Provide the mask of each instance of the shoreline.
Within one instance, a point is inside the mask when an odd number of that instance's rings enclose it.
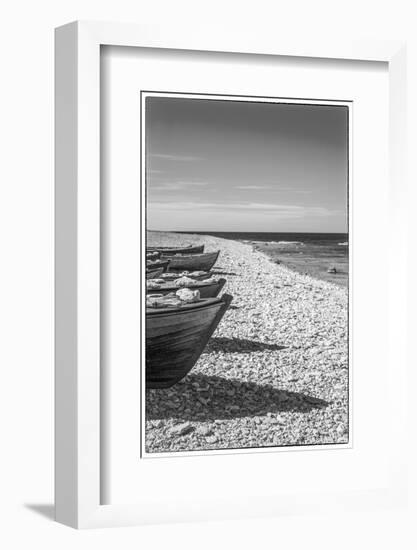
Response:
[[[260,254],[267,259],[269,263],[279,268],[298,275],[309,278],[315,281],[329,284],[336,288],[348,290],[348,286],[337,284],[336,282],[315,276],[300,269],[296,269],[284,260],[278,260],[265,249],[270,243],[266,242],[249,240],[243,241],[208,235],[200,233],[156,231],[147,231],[148,235],[147,240],[149,246],[183,246],[190,243],[207,244],[205,251],[215,251],[215,243],[208,242],[209,239],[220,241],[219,248],[222,242],[230,243],[234,243],[248,247],[255,253],[256,252]]]
[[[301,274],[308,275],[314,279],[329,282],[339,287],[343,287],[348,288],[349,281],[348,270],[345,271],[345,266],[339,263],[337,259],[333,258],[325,260],[308,254],[301,257],[299,251],[291,250],[287,247],[279,246],[279,242],[274,246],[269,243],[251,242],[254,249],[264,254],[278,265],[282,265],[294,272]],[[334,273],[328,271],[328,269],[337,267],[337,271]]]
[[[349,258],[348,237],[347,233],[271,233],[263,232],[259,233],[243,232],[219,232],[199,233],[179,232],[175,233],[180,238],[186,238],[188,234],[191,238],[206,237],[212,237],[250,245],[254,249],[263,253],[275,263],[279,265],[282,264],[292,271],[309,276],[322,281],[332,282],[338,286],[349,288]],[[169,234],[165,232],[153,232],[157,234]]]
[[[223,273],[227,281],[224,291],[235,296],[232,304],[194,368],[184,380],[167,390],[147,390],[146,448],[148,453],[276,446],[348,443],[348,394],[347,289],[332,283],[301,274],[281,264],[277,264],[264,252],[254,249],[252,245],[208,235],[159,232],[148,232],[148,244],[181,246],[188,243],[205,244],[207,252],[220,249],[220,259],[213,270]]]

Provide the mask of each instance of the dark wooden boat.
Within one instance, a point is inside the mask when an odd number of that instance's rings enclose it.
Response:
[[[196,254],[204,252],[204,245],[200,245],[194,246],[190,245],[185,247],[147,247],[147,252],[151,253],[156,252],[164,254],[176,255],[177,254]]]
[[[169,267],[169,271],[182,271],[186,270],[191,271],[210,271],[216,262],[220,252],[218,251],[209,253],[195,254],[190,255],[186,254],[169,255],[161,254],[161,260],[169,260],[170,264]]]
[[[169,258],[164,260],[160,260],[150,261],[148,260],[146,264],[147,271],[156,269],[157,268],[163,268],[163,272],[167,271],[170,262]]]
[[[232,300],[232,296],[226,294],[219,298],[210,298],[176,308],[147,308],[146,313],[146,385],[147,389],[167,388],[178,382],[192,369],[229,306]]]
[[[201,299],[216,297],[220,292],[226,283],[226,279],[219,279],[218,281],[206,283],[203,281],[199,281],[196,285],[181,287],[176,286],[171,283],[166,283],[161,286],[161,288],[153,289],[147,289],[147,294],[156,293],[166,295],[164,294],[174,293],[181,288],[188,288],[192,290],[199,290]]]
[[[159,268],[151,269],[147,270],[146,275],[146,279],[152,279],[157,278],[161,275],[162,275],[164,267],[160,268],[162,267]]]

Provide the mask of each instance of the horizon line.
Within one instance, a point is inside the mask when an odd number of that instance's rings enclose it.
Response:
[[[148,229],[147,227],[146,231],[162,232],[169,233],[197,233],[201,234],[208,233],[263,233],[267,234],[274,233],[285,233],[294,234],[298,233],[327,234],[344,234],[348,235],[350,231],[260,231],[252,230],[254,231],[222,230],[191,230],[159,229]]]

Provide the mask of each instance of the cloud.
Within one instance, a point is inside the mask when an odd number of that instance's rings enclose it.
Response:
[[[235,186],[236,189],[249,190],[256,190],[271,189],[271,186],[259,185],[239,185]]]
[[[208,185],[206,182],[190,181],[181,181],[179,182],[165,183],[157,185],[152,185],[150,189],[151,192],[156,191],[175,191],[187,189],[191,187],[200,187]]]
[[[234,186],[235,189],[248,190],[270,190],[273,192],[288,192],[300,194],[310,194],[313,190],[305,189],[300,189],[295,187],[287,186],[283,186],[278,183],[274,184],[268,185],[238,185]]]
[[[236,211],[256,213],[262,212],[263,215],[272,215],[287,219],[302,218],[307,216],[324,217],[341,214],[340,210],[330,210],[323,207],[264,203],[250,202],[221,203],[209,202],[198,202],[190,201],[188,202],[150,202],[148,205],[152,212],[158,211],[163,212],[171,212],[180,213],[178,212],[200,211],[206,213],[212,212],[212,213]]]
[[[166,170],[150,169],[149,168],[148,173],[152,175],[159,174],[165,174],[166,172]]]
[[[202,157],[192,156],[181,155],[169,154],[155,153],[151,153],[149,157],[153,158],[171,161],[191,162],[196,161],[203,160]]]

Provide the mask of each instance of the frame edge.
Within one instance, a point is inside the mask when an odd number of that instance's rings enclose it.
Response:
[[[99,49],[101,44],[178,49],[219,51],[211,46],[213,40],[191,34],[183,37],[174,36],[174,30],[161,35],[161,28],[146,27],[130,24],[82,21],[60,26],[55,31],[55,298],[55,456],[56,460],[55,487],[56,520],[69,526],[86,528],[133,524],[141,521],[140,514],[128,507],[122,507],[123,519],[117,506],[100,506],[98,446],[99,436],[99,394],[95,382],[99,376],[96,345],[97,327],[89,325],[99,312],[96,286],[91,286],[97,275],[97,262],[98,250],[93,251],[93,258],[87,260],[89,250],[99,234],[96,226],[98,205],[93,202],[96,193],[99,189],[99,168],[97,148],[99,136]],[[303,42],[300,46],[258,37],[248,43],[240,34],[236,38],[232,32],[229,38],[216,41],[226,51],[257,53],[297,56],[368,60],[393,61],[396,90],[405,80],[405,67],[399,61],[403,53],[404,43],[377,40],[332,44]],[[394,169],[390,176],[401,187],[403,177]],[[399,105],[390,97],[391,114],[398,113]],[[86,159],[89,155],[93,157],[94,169],[86,170]],[[93,233],[84,225],[90,212]],[[404,141],[404,135],[399,131],[400,142]]]
[[[78,350],[77,335],[77,167],[78,163],[77,146],[77,132],[78,96],[77,92],[78,72],[78,23],[71,23],[55,29],[55,520],[73,527],[78,527],[78,470],[77,449],[78,445],[77,412],[78,389],[77,378],[77,354]]]

